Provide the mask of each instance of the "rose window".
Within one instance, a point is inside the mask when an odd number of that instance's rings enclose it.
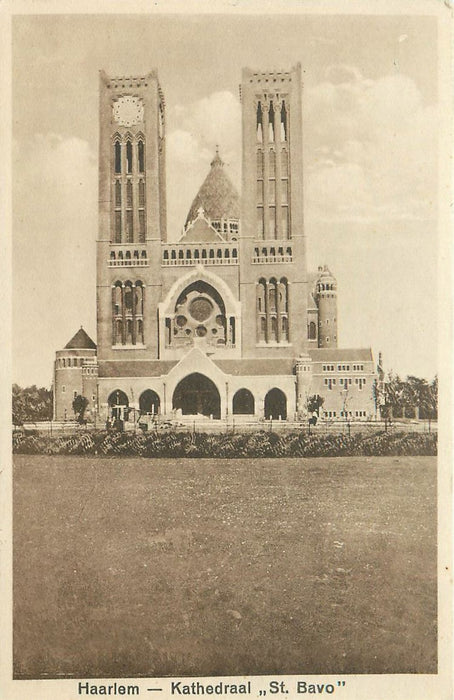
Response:
[[[195,345],[218,347],[225,347],[228,343],[225,305],[221,296],[215,288],[205,282],[197,281],[187,287],[180,295],[175,305],[173,319],[169,321],[169,333],[167,342],[168,346],[177,348]]]

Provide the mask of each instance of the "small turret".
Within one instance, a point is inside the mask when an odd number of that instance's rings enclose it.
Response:
[[[62,350],[57,351],[54,366],[54,420],[60,421],[70,419],[74,417],[72,405],[75,396],[81,395],[88,399],[87,411],[93,415],[96,410],[97,398],[97,380],[98,376],[97,353],[97,346],[82,327],[80,328]]]
[[[318,278],[316,284],[316,300],[318,308],[319,329],[318,336],[318,346],[321,348],[337,348],[337,283],[335,278],[325,264],[323,267],[319,266],[318,271]]]

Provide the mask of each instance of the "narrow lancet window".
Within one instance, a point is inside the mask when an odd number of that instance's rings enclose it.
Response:
[[[116,174],[121,174],[121,146],[120,142],[116,141],[115,144],[114,149],[115,171]]]
[[[145,214],[144,210],[139,210],[139,242],[145,242]]]
[[[280,128],[280,135],[281,141],[286,141],[288,140],[287,136],[287,114],[286,110],[285,101],[284,102],[283,100],[281,109]]]
[[[275,135],[274,128],[275,130],[274,109],[273,102],[270,103],[269,112],[269,142],[274,142],[275,140]]]
[[[128,180],[127,185],[127,207],[130,208],[132,207],[133,195],[132,182]]]
[[[282,278],[279,285],[280,289],[280,313],[288,313],[288,283],[286,278]]]
[[[288,207],[284,207],[282,208],[281,229],[281,234],[284,239],[288,238],[289,236],[288,213]]]
[[[126,213],[126,242],[128,243],[132,243],[133,241],[133,214],[132,210],[127,210]]]
[[[272,207],[269,207],[269,233],[271,238],[275,238],[276,230],[276,209],[274,206],[270,206]]]
[[[122,234],[121,227],[121,212],[116,212],[115,215],[115,243],[121,243],[121,232]]]
[[[269,310],[272,312],[276,312],[276,287],[277,285],[276,280],[272,279],[269,284]]]
[[[288,339],[288,321],[287,317],[283,317],[282,320],[282,340],[287,341]]]
[[[126,148],[126,155],[127,173],[130,174],[132,173],[132,145],[130,141],[127,141]]]
[[[138,193],[139,207],[144,207],[145,203],[145,185],[143,180],[140,180],[139,183]]]
[[[138,171],[141,173],[145,172],[144,171],[144,144],[142,140],[141,139],[138,143]]]
[[[264,212],[263,207],[257,207],[257,235],[258,239],[263,239],[264,237]]]
[[[262,144],[263,138],[263,118],[261,104],[262,103],[258,102],[257,109],[256,123],[257,129],[257,141]]]
[[[121,208],[121,185],[120,181],[116,181],[115,186],[115,207],[117,208]]]

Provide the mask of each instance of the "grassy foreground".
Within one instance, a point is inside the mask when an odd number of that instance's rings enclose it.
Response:
[[[16,678],[71,676],[102,677],[304,673],[435,673],[436,669],[436,459],[432,457],[367,457],[308,459],[180,460],[31,455],[14,455],[14,672]]]

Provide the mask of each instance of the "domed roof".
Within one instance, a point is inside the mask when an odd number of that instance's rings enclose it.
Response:
[[[234,186],[228,177],[224,170],[224,163],[220,157],[217,149],[216,153],[211,163],[211,168],[197,195],[193,201],[186,220],[186,225],[196,219],[198,214],[198,210],[202,207],[206,215],[211,221],[223,218],[230,219],[240,219],[240,205],[239,196]]]
[[[320,266],[318,268],[318,281],[331,281],[336,282],[336,279],[329,269],[327,265],[322,266],[324,267]]]

